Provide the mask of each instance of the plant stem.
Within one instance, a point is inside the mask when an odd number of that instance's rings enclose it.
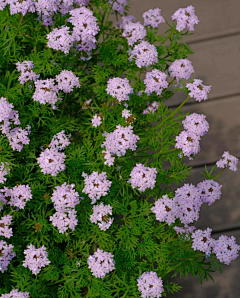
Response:
[[[176,114],[179,110],[190,98],[190,96],[188,96],[184,102],[175,110],[164,120],[159,124],[162,125],[164,123]]]
[[[223,172],[226,168],[223,168],[214,178],[213,180],[216,180]]]

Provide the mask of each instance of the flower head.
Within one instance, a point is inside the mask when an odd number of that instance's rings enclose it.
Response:
[[[145,91],[149,97],[153,92],[156,92],[157,95],[161,95],[161,94],[163,90],[164,89],[168,87],[167,76],[165,73],[160,71],[161,70],[154,69],[150,72],[147,72],[146,75],[146,79],[145,77],[144,83],[146,87]]]
[[[155,46],[151,44],[146,41],[142,41],[142,42],[134,46],[133,50],[130,50],[130,56],[129,61],[133,61],[131,60],[136,59],[135,61],[136,65],[140,68],[150,66],[158,62],[158,54],[157,50]]]
[[[131,87],[129,82],[128,79],[124,78],[125,79],[119,78],[111,78],[113,79],[109,79],[107,85],[107,90],[106,88],[107,93],[115,98],[120,102],[129,100],[129,94],[132,94],[133,92],[133,88]]]
[[[216,166],[220,168],[225,168],[227,167],[231,170],[235,172],[236,170],[237,172],[237,164],[239,160],[239,159],[235,157],[232,155],[230,155],[228,151],[225,151],[222,156],[223,158],[216,162]]]
[[[90,221],[93,223],[98,224],[99,228],[104,231],[108,229],[111,225],[113,222],[113,218],[109,217],[109,215],[112,215],[112,207],[109,205],[105,205],[102,203],[99,205],[97,205],[93,206],[93,214],[90,215]]]
[[[145,26],[150,26],[154,28],[157,28],[159,25],[160,24],[165,22],[165,20],[161,15],[161,9],[157,8],[153,9],[150,9],[147,11],[143,13],[144,25]]]
[[[194,31],[194,25],[199,23],[199,19],[198,18],[195,14],[195,8],[191,5],[184,9],[183,8],[179,8],[172,16],[172,20],[176,20],[177,21],[177,25],[176,29],[180,32],[186,28],[190,31]]]
[[[156,272],[150,271],[152,272],[145,272],[137,279],[138,285],[138,289],[141,293],[141,297],[144,298],[158,298],[162,297],[162,292],[164,292],[163,285],[163,283],[161,277],[158,277]]]
[[[96,252],[92,255],[89,256],[88,261],[88,269],[89,267],[91,271],[94,276],[98,278],[103,278],[110,272],[115,269],[115,262],[113,258],[114,257],[111,253],[107,252],[105,252],[102,250],[98,248]]]
[[[203,99],[204,100],[208,99],[208,93],[210,92],[211,88],[211,86],[206,86],[202,84],[203,81],[199,79],[194,79],[193,83],[187,83],[186,86],[189,91],[190,91],[189,96],[195,98],[197,102],[198,100],[200,103]]]
[[[103,196],[107,195],[107,193],[109,190],[112,183],[111,181],[107,180],[107,173],[105,172],[99,174],[97,171],[94,171],[94,172],[86,177],[85,178],[85,186],[82,191],[84,193],[88,194],[89,198],[92,200],[91,204],[93,204]]]
[[[177,78],[176,79],[178,84],[179,80],[180,79],[186,79],[186,80],[190,79],[192,74],[194,73],[194,69],[191,62],[187,59],[177,59],[171,64],[168,70],[171,77]]]
[[[153,189],[155,185],[157,172],[157,169],[155,168],[146,167],[142,164],[136,164],[136,166],[135,166],[130,174],[130,176],[131,178],[127,181],[131,183],[132,188],[136,188],[137,187],[139,191],[144,191],[148,188],[149,188]]]
[[[23,266],[29,268],[32,272],[32,273],[36,275],[42,270],[40,269],[51,263],[48,258],[48,253],[45,246],[43,246],[38,249],[36,249],[34,245],[30,244],[24,252],[25,256],[26,256],[24,261],[23,262]]]

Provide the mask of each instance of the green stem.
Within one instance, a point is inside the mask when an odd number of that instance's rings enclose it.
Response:
[[[216,180],[223,172],[226,168],[223,168],[214,178],[213,180]]]
[[[164,120],[159,124],[162,125],[164,123],[176,114],[179,110],[180,108],[181,110],[181,108],[190,98],[190,96],[188,96],[184,102],[175,110]]]
[[[164,44],[167,40],[171,38],[173,34],[174,35],[176,32],[175,28],[161,43],[160,45]]]
[[[61,113],[60,120],[62,118],[65,104],[66,102],[67,94],[65,94],[62,108]]]
[[[169,84],[169,86],[175,81],[175,77]]]

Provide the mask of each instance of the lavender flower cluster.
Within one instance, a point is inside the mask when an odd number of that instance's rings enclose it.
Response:
[[[127,181],[131,183],[132,188],[138,188],[139,191],[144,191],[148,188],[149,188],[153,189],[155,185],[156,180],[157,170],[156,168],[145,167],[144,165],[140,164],[136,164],[136,165],[131,172],[130,175],[131,178]]]
[[[95,204],[97,200],[98,200],[103,196],[107,195],[107,193],[112,183],[111,181],[107,180],[107,173],[105,172],[99,174],[97,171],[94,171],[93,173],[89,175],[85,174],[85,185],[82,191],[84,193],[88,194],[89,198],[92,200],[91,204]]]
[[[175,147],[181,149],[185,157],[186,155],[191,160],[193,159],[192,155],[196,155],[200,150],[200,141],[201,137],[207,133],[209,129],[209,125],[207,121],[205,120],[206,116],[202,114],[198,114],[194,113],[186,117],[186,119],[182,121],[185,130],[180,133],[176,138],[176,142]]]
[[[114,79],[109,79],[107,85],[107,90],[106,88],[107,94],[108,94],[117,99],[119,102],[120,103],[123,101],[128,101],[129,99],[129,94],[131,94],[133,93],[133,89],[130,85],[128,79],[116,78],[112,78]]]
[[[1,295],[0,298],[29,298],[29,293],[27,292],[20,292],[16,289],[13,289],[10,293]]]
[[[61,131],[61,132],[55,135],[54,136],[48,148],[43,151],[37,159],[37,161],[41,169],[41,171],[45,174],[51,174],[52,176],[56,176],[59,172],[64,171],[66,167],[64,163],[66,155],[62,152],[59,152],[59,150],[64,150],[66,146],[70,145],[69,137],[70,139],[71,134],[67,135],[65,135],[65,131]]]
[[[154,92],[156,92],[157,95],[161,95],[161,94],[163,90],[164,89],[168,87],[167,76],[165,73],[160,71],[161,70],[154,69],[150,72],[147,72],[146,75],[146,79],[145,77],[144,83],[146,86],[145,92],[146,92],[148,96],[152,94]]]
[[[13,250],[14,246],[10,244],[8,245],[6,241],[0,240],[0,270],[3,274],[5,272],[12,259],[16,256],[16,254]]]
[[[7,163],[6,161],[5,165],[3,161],[0,166],[0,183],[5,183],[7,179],[8,178],[4,177],[10,173],[10,169],[8,161]]]
[[[115,262],[112,254],[108,252],[104,252],[103,250],[99,249],[97,249],[97,250],[94,254],[89,256],[88,260],[88,264],[91,271],[94,276],[100,278],[104,278],[106,274],[107,274],[113,270],[115,269]]]
[[[20,82],[20,84],[23,84],[28,81],[36,81],[40,75],[35,74],[32,70],[35,67],[32,61],[26,61],[26,60],[21,63],[19,61],[16,63],[18,72],[19,71],[21,71],[21,74],[19,78],[18,79]]]
[[[12,129],[11,128],[11,124],[20,125],[18,111],[13,110],[14,105],[8,103],[6,98],[2,97],[0,99],[0,124],[1,122],[0,129],[1,129],[3,134],[5,134],[9,141],[9,143],[13,150],[16,150],[20,152],[23,148],[23,145],[29,144],[30,141],[28,137],[28,134],[30,134],[30,128],[31,128],[28,124],[25,129],[25,130],[20,127],[16,127]]]
[[[7,187],[4,187],[1,191],[4,196],[6,201],[5,202],[11,206],[12,206],[16,207],[20,209],[24,209],[26,202],[32,199],[31,188],[29,185],[17,185],[11,189]]]
[[[123,127],[121,125],[117,125],[116,129],[111,133],[106,133],[105,131],[104,135],[106,138],[101,147],[105,147],[106,149],[103,153],[104,157],[106,161],[104,163],[108,165],[109,166],[113,165],[115,158],[113,155],[121,156],[125,155],[127,150],[130,149],[135,152],[137,145],[137,141],[139,140],[139,136],[135,135],[133,132],[133,128],[131,125]]]
[[[41,248],[36,249],[34,245],[30,244],[24,252],[25,256],[26,256],[24,261],[23,262],[23,266],[30,269],[34,275],[36,275],[42,270],[40,269],[50,264],[51,263],[48,258],[48,253],[45,246],[39,247]]]
[[[113,222],[113,218],[109,217],[109,214],[112,215],[112,207],[109,205],[105,205],[102,203],[99,205],[97,205],[93,206],[93,214],[90,215],[90,221],[95,224],[98,224],[99,228],[104,231],[108,229],[111,225]]]
[[[139,277],[137,281],[138,283],[138,289],[141,293],[141,297],[144,298],[158,298],[162,297],[162,293],[164,292],[163,285],[163,283],[161,277],[158,277],[156,272],[150,271],[152,272],[145,272]]]
[[[5,215],[7,216],[3,216],[0,220],[0,236],[5,236],[3,237],[9,238],[13,235],[12,228],[9,228],[10,223],[11,225],[12,220],[12,216],[10,215]]]
[[[77,217],[77,213],[75,209],[74,211],[75,206],[80,203],[79,196],[78,192],[74,190],[74,184],[68,185],[67,186],[66,182],[60,186],[56,186],[53,192],[52,198],[51,199],[54,204],[54,208],[56,209],[56,213],[52,216],[50,216],[50,221],[52,222],[53,226],[57,227],[60,233],[64,233],[65,232],[69,229],[74,230],[78,222]]]
[[[68,54],[71,48],[75,45],[76,49],[77,50],[86,52],[90,54],[91,50],[96,48],[96,39],[95,37],[99,30],[98,24],[97,23],[97,19],[93,16],[93,12],[85,7],[76,8],[69,11],[71,16],[67,21],[73,25],[73,29],[74,30],[70,31],[70,27],[63,25],[60,29],[56,28],[51,32],[47,36],[48,41],[47,43],[48,47],[53,49],[62,51],[66,54]]]
[[[204,252],[208,257],[212,253],[216,254],[217,259],[222,263],[228,265],[239,256],[238,252],[240,249],[240,245],[236,244],[236,238],[233,236],[229,237],[225,235],[221,235],[217,240],[212,238],[211,239],[211,234],[212,230],[208,227],[207,229],[203,231],[199,230],[194,231],[192,235],[193,240],[192,245],[193,250],[198,250]]]
[[[232,155],[230,155],[228,151],[225,151],[222,156],[223,158],[218,161],[217,160],[216,166],[220,168],[224,168],[228,167],[231,170],[235,172],[236,170],[237,172],[237,164],[239,160],[239,159],[235,157]]]

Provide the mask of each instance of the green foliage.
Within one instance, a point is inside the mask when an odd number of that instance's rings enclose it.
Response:
[[[199,275],[200,280],[210,278],[214,268],[221,270],[220,264],[213,254],[208,261],[203,254],[193,250],[189,239],[178,238],[172,225],[157,222],[151,210],[155,201],[167,193],[171,199],[175,196],[169,189],[171,185],[177,186],[189,176],[191,168],[185,164],[185,159],[178,156],[182,152],[174,147],[176,137],[182,129],[182,121],[186,116],[179,110],[175,116],[166,103],[175,93],[169,88],[164,90],[160,96],[153,93],[150,97],[144,93],[145,87],[143,80],[148,68],[139,69],[134,62],[129,61],[127,40],[122,37],[122,30],[113,25],[109,20],[111,6],[107,0],[91,0],[89,6],[98,20],[100,31],[97,35],[97,48],[93,51],[91,60],[81,60],[82,53],[70,51],[68,55],[47,47],[47,34],[55,28],[65,25],[69,15],[63,16],[57,13],[54,26],[44,26],[36,18],[36,14],[11,14],[8,6],[0,12],[0,97],[5,97],[19,113],[21,128],[31,125],[30,143],[20,152],[12,149],[6,136],[1,133],[0,140],[0,163],[9,164],[11,170],[3,186],[12,188],[18,184],[30,185],[33,197],[23,209],[18,210],[12,206],[6,204],[0,214],[0,218],[8,214],[13,216],[13,236],[7,242],[13,244],[17,256],[13,259],[6,272],[0,274],[0,294],[9,293],[13,288],[30,293],[31,298],[114,297],[142,297],[137,287],[137,280],[143,272],[154,270],[163,280],[164,290],[163,297],[179,291],[181,287],[170,280],[174,276]],[[127,104],[135,119],[132,124],[134,133],[140,137],[136,151],[127,150],[126,156],[116,157],[113,167],[105,165],[101,145],[105,139],[102,133],[114,131],[117,125],[129,125],[122,116],[123,105],[106,93],[108,79],[115,77],[127,77],[134,90]],[[65,69],[73,71],[79,78],[81,88],[76,88],[70,93],[59,93],[63,101],[58,101],[56,110],[33,100],[34,82],[28,82],[23,85],[18,81],[19,73],[16,68],[16,62],[33,61],[35,66],[34,71],[42,79],[53,78]],[[112,181],[110,192],[100,200],[112,206],[114,221],[109,230],[101,231],[98,226],[91,223],[92,206],[90,198],[82,192],[84,185],[83,172],[90,174],[94,171],[106,172],[108,179]],[[76,207],[78,224],[74,231],[70,230],[62,234],[48,220],[55,212],[51,198],[54,188],[64,183],[74,184],[82,200]],[[178,33],[173,25],[169,28],[167,36],[159,35],[157,29],[147,28],[147,41],[156,45],[159,61],[152,67],[166,72],[173,60],[185,58],[194,52],[183,40],[183,36],[189,33]],[[71,135],[71,144],[64,150],[66,170],[61,172],[56,176],[41,173],[37,160],[42,150],[48,147],[54,135],[62,130]],[[88,267],[87,258],[98,248],[111,252],[114,256],[116,269],[102,279],[94,277]],[[132,188],[128,181],[132,170],[137,162],[157,169],[157,177],[155,187],[142,192]],[[44,245],[47,249],[51,263],[36,276],[27,268],[23,267],[24,251],[30,243],[38,248]],[[93,128],[91,120],[96,112],[105,118],[99,127]],[[143,111],[154,101],[158,101],[159,107],[156,112],[143,115]],[[202,173],[204,178],[213,179],[214,166],[210,172]],[[173,88],[173,90],[188,93],[184,83],[180,80],[183,88]],[[112,16],[118,20],[119,13]],[[169,46],[164,44],[170,39]],[[91,98],[91,103],[85,104]],[[1,236],[0,240],[7,240]]]

